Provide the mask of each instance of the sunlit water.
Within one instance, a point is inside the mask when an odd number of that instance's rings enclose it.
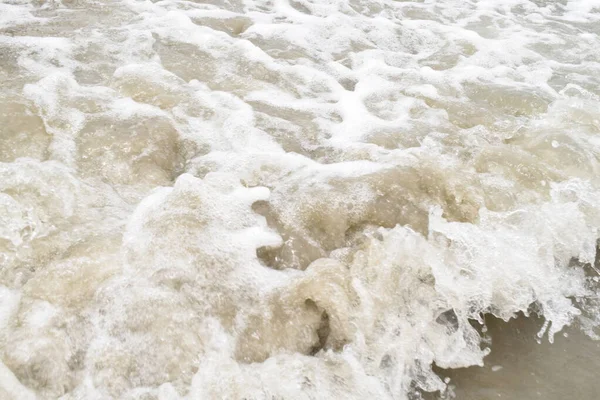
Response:
[[[248,399],[414,399],[431,396],[470,399],[498,398],[597,399],[600,387],[586,372],[600,367],[600,352],[594,338],[600,333],[599,266],[595,261],[600,222],[600,5],[597,0],[422,0],[271,0],[143,1],[127,0],[1,0],[0,13],[0,399]],[[508,320],[522,314],[530,316],[504,325],[487,321]],[[571,341],[562,336],[569,324]]]

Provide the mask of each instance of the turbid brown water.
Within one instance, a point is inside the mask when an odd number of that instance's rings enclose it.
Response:
[[[519,318],[508,323],[498,320],[494,320],[490,317],[488,321],[488,334],[492,342],[492,351],[485,361],[485,366],[443,371],[438,371],[441,376],[450,378],[450,387],[457,399],[476,400],[509,399],[592,399],[600,394],[600,382],[597,378],[598,361],[600,353],[600,343],[585,336],[577,329],[568,329],[557,337],[553,344],[538,339],[536,335],[543,323],[538,319]]]
[[[463,399],[597,399],[599,313],[598,265],[594,265],[600,224],[600,8],[596,0],[532,1],[251,0],[165,1],[107,0],[0,0],[0,399],[253,399],[409,399],[432,396]]]

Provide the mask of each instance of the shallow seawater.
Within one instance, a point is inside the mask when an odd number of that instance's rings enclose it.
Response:
[[[0,2],[0,399],[250,399],[535,399],[597,399],[600,389],[592,373],[600,368],[600,266],[597,255],[600,221],[600,4],[593,0],[407,1],[375,0],[162,0],[7,0]]]
[[[537,319],[520,318],[506,323],[499,320],[488,319],[488,335],[492,342],[492,351],[485,361],[485,367],[474,367],[439,372],[442,376],[450,378],[450,386],[457,399],[475,400],[508,399],[594,399],[600,391],[600,383],[597,379],[598,357],[600,353],[600,342],[589,339],[575,329],[567,329],[563,334],[557,335],[555,342],[551,344],[537,339],[536,334],[543,322]]]

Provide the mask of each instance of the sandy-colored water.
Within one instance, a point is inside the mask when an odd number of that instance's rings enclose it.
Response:
[[[0,399],[412,399],[431,396],[464,399],[596,399],[600,393],[592,372],[598,370],[599,266],[595,263],[600,221],[600,5],[596,0],[549,1],[231,0],[191,1],[79,0],[0,0]]]
[[[492,341],[492,351],[485,360],[485,367],[472,367],[464,369],[441,371],[442,376],[451,378],[450,385],[457,399],[474,400],[509,399],[594,399],[600,392],[600,383],[597,378],[598,359],[600,354],[600,343],[589,339],[574,329],[568,329],[563,334],[558,335],[554,343],[536,341],[536,333],[543,321],[535,319],[519,319],[506,323],[495,320],[488,319],[489,335]]]

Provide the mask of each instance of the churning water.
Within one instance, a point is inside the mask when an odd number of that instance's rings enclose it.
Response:
[[[600,222],[600,2],[596,0],[204,0],[1,0],[0,5],[0,399],[197,399],[268,400],[333,399],[504,398],[597,399],[600,385],[589,372],[600,369],[600,352],[594,340],[600,333],[599,263],[595,261]]]

